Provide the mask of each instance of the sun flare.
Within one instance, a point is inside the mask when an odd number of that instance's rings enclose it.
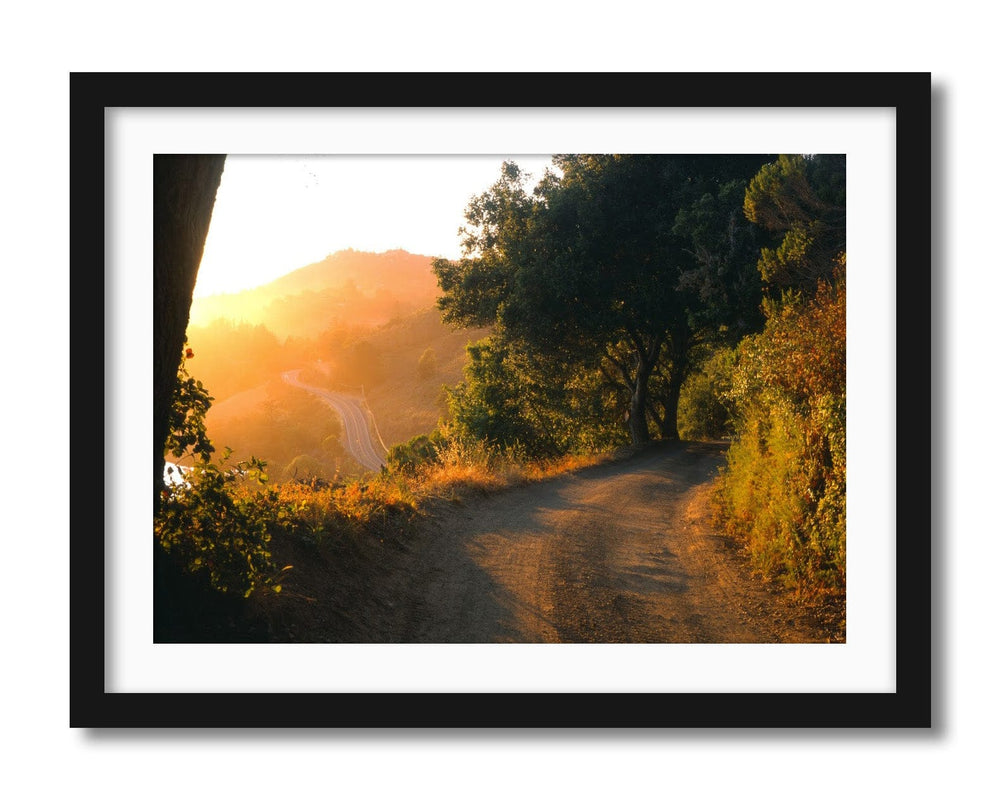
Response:
[[[361,156],[228,155],[195,288],[195,297],[243,290],[265,283],[340,250],[353,249],[377,253],[397,249],[434,257],[456,258],[461,254],[458,232],[469,199],[493,183],[499,175],[502,162],[510,158],[537,180],[551,162],[551,156]]]

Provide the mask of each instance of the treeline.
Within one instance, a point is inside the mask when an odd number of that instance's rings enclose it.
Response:
[[[434,436],[472,440],[542,458],[658,439],[731,437],[728,465],[716,495],[719,518],[729,531],[745,540],[760,571],[805,591],[842,591],[845,584],[846,262],[846,160],[842,155],[718,156],[624,155],[566,155],[554,157],[553,167],[530,194],[515,163],[506,162],[496,183],[468,204],[461,259],[432,262],[442,290],[439,306],[445,319],[456,326],[488,326],[493,334],[471,346],[464,380],[448,393],[448,424]],[[430,451],[424,438],[393,454],[402,464]]]

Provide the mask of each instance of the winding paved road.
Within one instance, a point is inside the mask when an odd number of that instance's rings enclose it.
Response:
[[[383,448],[372,439],[368,421],[368,415],[362,404],[361,398],[353,395],[335,392],[303,383],[299,380],[300,370],[293,370],[282,373],[282,378],[288,384],[316,395],[339,414],[344,424],[343,442],[350,455],[365,469],[379,471],[386,463],[382,454]]]

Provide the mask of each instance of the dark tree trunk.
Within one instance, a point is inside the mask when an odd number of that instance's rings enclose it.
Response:
[[[224,166],[225,155],[155,155],[153,162],[154,219],[153,400],[153,426],[154,510],[158,511],[161,490],[163,486],[164,448],[168,432],[169,416],[195,283]]]
[[[689,355],[691,344],[690,331],[686,328],[679,328],[670,333],[667,352],[670,362],[669,378],[665,383],[664,391],[659,397],[663,404],[663,419],[658,421],[661,437],[668,440],[676,440],[680,439],[677,423],[679,400],[681,389],[690,369]]]
[[[682,379],[672,379],[666,389],[663,397],[664,407],[664,414],[660,428],[662,439],[680,439],[677,424],[679,398]]]
[[[648,388],[649,379],[652,372],[652,364],[640,359],[637,369],[629,411],[629,426],[632,444],[643,444],[650,441],[650,436],[647,416]]]

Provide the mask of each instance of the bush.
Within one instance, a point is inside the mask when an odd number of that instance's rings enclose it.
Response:
[[[731,386],[732,371],[735,363],[736,350],[720,349],[698,369],[691,373],[682,386],[678,406],[678,430],[682,439],[720,439],[732,436],[735,431],[732,405],[726,396]]]
[[[204,418],[213,401],[202,384],[188,375],[185,362],[194,356],[186,344],[178,368],[178,383],[174,394],[167,451],[177,459],[192,455],[199,460],[181,483],[162,487],[160,508],[154,520],[154,534],[159,554],[184,572],[203,577],[211,588],[222,593],[238,593],[248,597],[258,585],[267,584],[280,591],[280,584],[274,583],[276,570],[270,559],[268,544],[274,529],[288,518],[288,510],[277,502],[274,492],[254,490],[268,483],[263,462],[254,458],[227,467],[231,451],[227,450],[218,464],[210,460],[214,449],[206,434]]]
[[[412,438],[405,443],[394,445],[389,451],[386,458],[388,468],[394,472],[412,472],[420,465],[433,463],[437,461],[439,448],[444,444],[444,438],[438,429],[428,435],[420,435]]]
[[[272,562],[268,546],[274,531],[290,519],[290,510],[278,503],[276,494],[271,490],[255,491],[249,484],[267,482],[262,463],[253,459],[227,468],[224,457],[218,464],[198,464],[186,478],[187,484],[163,490],[163,500],[154,524],[154,534],[161,549],[189,573],[202,576],[215,591],[249,596],[258,586],[269,585],[276,591],[281,591],[276,579],[280,573]]]
[[[433,348],[427,347],[419,358],[417,366],[417,373],[420,378],[425,379],[432,377],[437,371],[438,367],[436,354]]]
[[[732,446],[715,495],[719,516],[729,532],[745,539],[757,569],[803,592],[845,589],[846,581],[846,290],[842,279],[832,283],[820,282],[816,295],[808,301],[790,295],[772,308],[763,333],[747,338],[739,345],[728,398],[736,410],[737,439]]]
[[[620,422],[624,409],[619,406],[620,393],[608,386],[607,378],[596,368],[579,368],[554,356],[528,352],[495,335],[467,346],[469,360],[461,383],[448,391],[448,418],[456,439],[477,440],[501,450],[518,449],[532,459],[549,459],[568,454],[581,454],[610,449],[627,442],[627,430]]]

